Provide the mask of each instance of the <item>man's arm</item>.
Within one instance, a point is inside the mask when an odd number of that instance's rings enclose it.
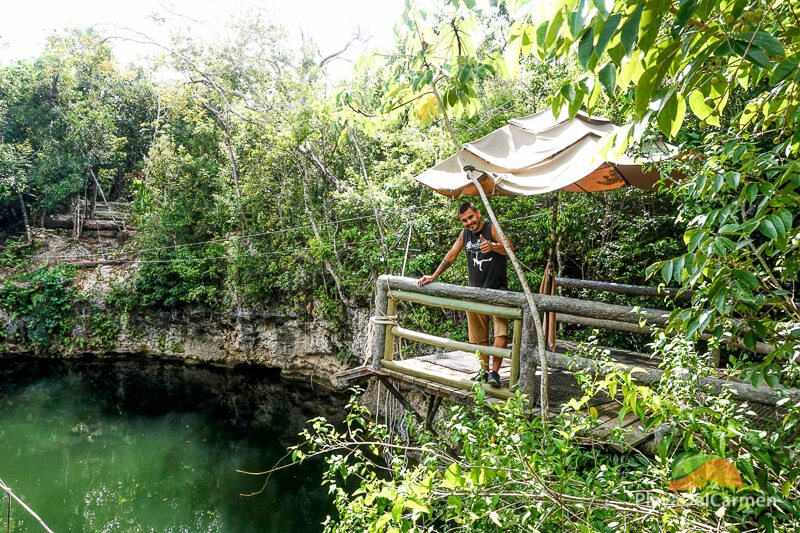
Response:
[[[508,255],[502,243],[498,232],[494,223],[491,228],[491,232],[493,241],[491,242],[485,239],[481,236],[480,244],[482,253],[486,254],[492,252],[498,253],[502,255]],[[515,250],[513,243],[507,237],[511,250]]]
[[[423,286],[434,281],[454,263],[463,248],[463,241],[460,234],[455,242],[433,274],[424,276],[418,280],[418,286]]]

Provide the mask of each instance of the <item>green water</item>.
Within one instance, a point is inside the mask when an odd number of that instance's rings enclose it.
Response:
[[[320,522],[333,511],[325,490],[319,484],[321,465],[312,463],[273,474],[262,493],[248,498],[240,494],[258,491],[265,479],[241,474],[235,470],[259,471],[276,464],[307,418],[322,414],[333,418],[340,408],[341,399],[314,398],[315,391],[281,383],[275,375],[252,369],[234,371],[132,361],[117,363],[86,361],[67,364],[51,360],[31,362],[0,360],[0,478],[56,532],[156,531],[161,532],[254,531],[304,532],[321,530]],[[37,531],[41,530],[19,506],[12,506],[12,531]],[[0,526],[5,531],[6,513],[3,501]]]

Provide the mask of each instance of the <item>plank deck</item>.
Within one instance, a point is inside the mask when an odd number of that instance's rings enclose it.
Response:
[[[480,363],[475,354],[457,350],[446,352],[441,352],[405,359],[395,358],[393,362],[400,367],[400,371],[387,368],[375,369],[366,366],[340,375],[343,381],[353,381],[376,375],[384,376],[397,384],[413,387],[423,392],[461,403],[470,403],[475,400],[473,390],[438,383],[420,376],[428,375],[452,380],[470,382],[480,369]],[[589,416],[589,406],[597,410],[597,425],[584,437],[592,442],[609,446],[619,451],[624,451],[640,444],[652,436],[652,432],[645,432],[637,416],[628,412],[620,423],[619,412],[622,406],[619,400],[599,393],[586,408],[586,416]],[[550,408],[552,416],[560,411],[562,406],[573,398],[580,398],[583,394],[572,372],[551,368],[548,373]],[[486,402],[497,403],[505,401],[503,397],[509,395],[510,360],[504,359],[499,372],[501,379],[501,389],[495,389],[485,385]],[[658,365],[658,361],[645,354],[623,350],[611,349],[611,357],[615,360],[642,367],[652,367]],[[776,416],[775,409],[750,404],[755,411],[753,419],[757,425],[763,425],[767,419]],[[575,348],[576,344],[568,341],[559,341],[556,351],[562,353]],[[623,439],[622,443],[611,437],[619,428]],[[403,373],[403,368],[419,374],[415,376]],[[537,369],[536,390],[541,373]]]
[[[607,444],[619,450],[638,445],[651,435],[638,427],[638,418],[630,412],[619,422],[620,402],[603,395],[598,395],[591,404],[598,411],[598,425],[590,431],[586,438],[599,443]],[[440,352],[407,359],[394,359],[394,363],[403,368],[416,372],[456,380],[469,381],[480,371],[480,362],[474,354],[456,350],[457,351]],[[383,368],[376,372],[399,384],[404,384],[425,392],[463,403],[471,403],[474,398],[473,391],[445,385],[419,377],[405,374],[401,371]],[[583,394],[572,372],[556,369],[549,369],[550,409],[552,414],[558,413],[562,405],[572,398],[579,398]],[[640,365],[655,365],[645,355],[633,352],[619,351],[623,353],[611,355],[616,359],[617,355],[629,361],[634,360]],[[501,379],[501,391],[508,393],[511,365],[509,360],[504,359],[499,372]],[[493,403],[505,401],[491,388],[485,386],[487,400]],[[625,446],[609,441],[611,435],[617,428],[621,428]],[[571,345],[559,343],[558,351],[572,349]],[[541,373],[537,370],[536,376],[540,377]]]

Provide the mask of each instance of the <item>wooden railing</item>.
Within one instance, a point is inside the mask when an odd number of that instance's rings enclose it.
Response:
[[[382,366],[402,372],[409,371],[393,363],[395,338],[400,338],[437,347],[499,357],[511,360],[511,368],[509,389],[516,389],[519,377],[520,361],[520,347],[522,335],[522,310],[518,307],[508,307],[454,298],[436,296],[403,290],[387,289],[387,308],[386,315],[392,317],[396,316],[398,302],[406,301],[422,305],[447,309],[473,312],[503,317],[512,321],[512,330],[513,334],[511,348],[505,348],[481,345],[449,339],[411,330],[389,323],[386,331]],[[431,375],[432,380],[451,386],[455,385],[454,380]],[[472,382],[458,382],[457,386],[471,388]]]
[[[512,384],[531,398],[537,398],[535,375],[538,364],[537,344],[531,313],[523,295],[519,293],[438,283],[418,287],[416,279],[383,275],[377,280],[375,297],[376,321],[372,344],[372,364],[374,369],[387,368],[403,373],[408,371],[395,363],[393,359],[394,338],[399,337],[445,348],[475,351],[512,359]],[[407,301],[450,309],[474,311],[510,317],[514,322],[512,348],[508,350],[465,343],[402,328],[394,319],[399,301]],[[652,327],[663,327],[667,322],[670,311],[625,306],[558,296],[534,295],[534,300],[540,312],[556,312],[558,321],[620,331],[649,334]],[[754,387],[749,384],[727,378],[723,375],[718,378],[708,378],[704,380],[717,390],[730,387],[740,399],[774,405],[784,394],[800,402],[800,390],[794,389],[774,390],[767,387]],[[582,369],[595,372],[605,371],[599,362],[586,357],[547,352],[546,356],[550,368],[566,370]],[[636,373],[636,379],[645,383],[654,383],[660,380],[664,372],[657,368],[647,368]],[[759,345],[756,350],[768,354],[774,347],[767,345]],[[450,383],[450,385],[469,389],[473,384],[469,382]],[[741,342],[734,338],[721,339],[733,346],[741,346]]]

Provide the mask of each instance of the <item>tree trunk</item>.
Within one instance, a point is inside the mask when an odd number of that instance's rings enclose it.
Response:
[[[80,212],[80,207],[79,205],[74,209],[71,217],[66,216],[58,217],[47,217],[44,222],[43,227],[50,229],[73,229],[73,237],[78,238],[84,229],[91,231],[120,231],[124,229],[122,222],[106,220],[84,220]]]
[[[363,177],[368,191],[376,222],[376,225],[380,239],[381,248],[384,258],[384,260],[388,262],[388,251],[385,238],[381,224],[371,185],[369,181],[368,175],[356,136],[349,123],[347,126],[349,135],[359,161]]]
[[[80,238],[82,231],[83,220],[82,205],[79,199],[75,199],[73,204],[72,223],[73,234],[72,236],[74,240],[78,240]],[[43,226],[46,226],[46,220],[43,220]]]
[[[124,186],[124,182],[125,172],[121,167],[117,172],[114,178],[114,181],[110,189],[108,197],[109,201],[118,201],[121,197]]]
[[[60,75],[58,72],[54,72],[51,77],[50,99],[53,104],[55,104],[58,98],[59,91],[58,86]]]
[[[85,218],[92,219],[95,217],[96,206],[97,192],[97,180],[95,177],[95,170],[96,166],[89,169],[90,178],[91,179],[88,184],[88,192],[87,194],[89,202],[89,207],[87,217]]]
[[[27,211],[22,194],[18,191],[18,197],[22,214],[25,230],[26,236],[26,240],[27,244],[31,244],[33,242],[33,238],[30,224],[28,216]]]

